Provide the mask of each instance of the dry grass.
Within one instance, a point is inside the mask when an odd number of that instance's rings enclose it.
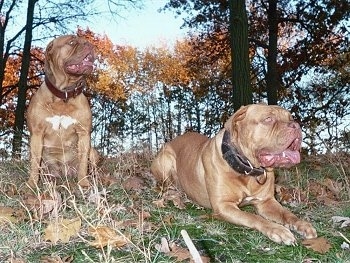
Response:
[[[28,164],[24,162],[2,162],[0,174],[1,207],[9,207],[14,209],[13,220],[1,221],[0,250],[0,262],[176,262],[176,258],[167,256],[155,248],[163,237],[181,247],[187,248],[180,234],[181,229],[186,229],[201,254],[209,257],[212,262],[350,262],[350,251],[339,247],[345,241],[336,233],[340,231],[349,238],[348,232],[329,220],[334,215],[350,216],[349,203],[350,199],[349,174],[349,155],[338,155],[310,157],[297,167],[289,170],[280,170],[278,184],[285,189],[285,197],[281,191],[278,197],[298,215],[313,222],[320,235],[326,237],[332,245],[332,249],[326,254],[319,254],[311,251],[302,246],[290,247],[275,244],[259,233],[210,218],[210,211],[201,208],[189,202],[185,203],[186,209],[178,209],[175,203],[168,201],[164,207],[159,207],[153,202],[159,199],[157,186],[149,171],[152,153],[127,153],[115,158],[106,160],[93,178],[91,189],[87,190],[76,187],[75,178],[64,178],[55,182],[43,176],[40,187],[31,191],[24,186],[28,175]],[[54,243],[45,239],[45,232],[50,222],[61,218],[79,218],[82,223],[77,235],[73,235],[67,243],[60,241]],[[89,227],[106,226],[115,231],[116,235],[128,239],[128,244],[119,247],[108,245],[103,248],[96,248],[90,245],[93,240]],[[328,177],[338,189],[332,191],[322,184]],[[322,193],[324,198],[319,198]]]

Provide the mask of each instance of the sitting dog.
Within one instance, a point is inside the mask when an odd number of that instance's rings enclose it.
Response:
[[[59,36],[48,44],[45,55],[45,80],[38,90],[32,98],[28,108],[27,122],[30,133],[30,145],[31,163],[30,176],[27,182],[30,187],[35,187],[38,183],[40,168],[47,168],[50,175],[55,177],[61,175],[72,175],[77,173],[79,185],[83,187],[89,187],[88,172],[89,159],[92,166],[96,166],[99,157],[97,151],[91,147],[90,137],[92,125],[92,116],[90,107],[87,99],[82,92],[86,85],[86,76],[91,73],[93,69],[94,55],[93,47],[88,41],[83,38],[72,35]]]
[[[184,134],[165,144],[152,163],[151,168],[152,173],[158,181],[166,185],[172,184],[184,190],[188,197],[203,207],[212,208],[214,215],[226,221],[239,225],[255,229],[259,231],[275,242],[290,245],[295,244],[296,239],[290,230],[294,230],[307,238],[313,238],[317,236],[316,231],[311,224],[300,219],[277,202],[274,196],[274,183],[275,179],[273,167],[289,167],[300,162],[301,130],[288,111],[278,106],[270,106],[262,104],[255,104],[241,107],[225,124],[224,128],[214,137],[210,139],[203,135],[191,132]],[[258,215],[240,210],[240,207],[249,204],[255,207]]]

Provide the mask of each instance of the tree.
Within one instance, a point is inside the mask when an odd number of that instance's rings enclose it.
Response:
[[[12,149],[12,153],[14,158],[19,158],[21,153],[22,135],[24,124],[24,117],[27,87],[27,78],[29,70],[31,53],[31,47],[33,27],[32,28],[33,22],[35,5],[38,0],[32,0],[28,2],[26,23],[25,38],[23,52],[22,62],[18,87],[17,105],[15,113],[14,133]]]
[[[348,46],[349,36],[345,21],[349,20],[350,12],[350,3],[346,0],[337,1],[321,0],[310,0],[306,1],[266,0],[255,1],[247,0],[248,13],[250,50],[249,50],[251,65],[253,89],[256,93],[253,98],[260,101],[267,98],[272,105],[281,100],[290,86],[294,83],[301,80],[311,68],[316,67],[322,63],[323,59],[336,54]],[[229,27],[230,23],[227,3],[232,1],[215,0],[211,1],[199,0],[170,0],[163,9],[173,9],[184,17],[184,25],[196,30],[200,38],[210,39],[214,43],[211,50],[203,50],[214,62],[220,55],[227,56],[225,51],[229,50]]]
[[[277,4],[278,0],[268,0],[268,8],[267,12],[268,20],[268,48],[267,61],[266,88],[267,94],[268,104],[277,105],[278,101],[278,91],[280,88],[280,83],[278,73],[277,54],[278,56],[278,23]]]
[[[231,49],[232,73],[233,99],[234,111],[238,110],[241,106],[253,103],[252,102],[252,91],[250,81],[248,42],[248,23],[246,11],[245,0],[229,0],[230,8],[230,27]]]

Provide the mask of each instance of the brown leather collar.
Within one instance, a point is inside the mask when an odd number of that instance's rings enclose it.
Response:
[[[235,147],[231,142],[230,140],[230,136],[229,132],[225,130],[222,142],[221,148],[223,157],[230,166],[233,169],[240,174],[245,175],[253,176],[257,177],[261,175],[265,174],[265,169],[262,167],[257,168],[252,166],[246,157],[238,153],[238,151]]]
[[[66,102],[71,98],[73,98],[81,94],[83,90],[86,86],[86,82],[84,78],[73,85],[65,88],[62,90],[61,90],[56,87],[49,81],[48,77],[45,76],[45,81],[46,85],[51,92],[52,94]]]

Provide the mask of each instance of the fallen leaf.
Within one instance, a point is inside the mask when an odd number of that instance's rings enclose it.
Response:
[[[156,227],[153,223],[145,221],[142,221],[133,219],[129,219],[127,220],[116,222],[116,227],[117,225],[119,229],[124,229],[130,227],[139,229],[139,231],[144,232],[150,232],[155,231],[153,230],[157,228]]]
[[[333,207],[338,205],[340,203],[337,201],[333,199],[335,198],[330,198],[326,196],[317,196],[316,198],[319,203],[322,203],[326,206]]]
[[[34,212],[34,216],[37,218],[41,218],[46,214],[50,213],[53,217],[58,217],[58,211],[60,207],[62,204],[62,199],[60,193],[56,191],[52,192],[54,193],[45,193],[38,196],[30,193],[26,194],[23,195],[23,202],[26,207],[31,211]]]
[[[10,197],[14,197],[14,196],[18,195],[18,190],[16,185],[14,184],[10,184],[5,186],[5,191],[6,195]]]
[[[61,258],[60,256],[56,256],[50,255],[52,256],[45,256],[40,259],[40,263],[69,263],[73,262],[73,256],[68,256]]]
[[[95,241],[91,242],[90,241],[90,245],[95,247],[100,248],[104,247],[108,245],[115,247],[121,247],[128,243],[128,242],[125,236],[118,235],[115,230],[112,229],[106,226],[99,226],[97,227],[90,227],[89,230],[89,234],[93,236],[95,239]]]
[[[178,262],[182,262],[182,261],[187,259],[191,259],[190,262],[195,262],[190,258],[192,257],[188,249],[186,248],[181,247],[175,244],[175,242],[171,242],[169,243],[166,238],[162,237],[161,240],[161,244],[156,244],[155,247],[158,251],[163,253],[171,257],[175,257],[177,261]],[[209,263],[210,261],[209,257],[201,256],[201,259],[203,263]]]
[[[12,257],[6,262],[13,263],[25,263],[27,262],[23,259],[19,258],[12,258]]]
[[[19,208],[14,208],[2,206],[0,206],[0,224],[12,223],[16,223],[24,219],[25,217],[25,213],[23,209]]]
[[[319,253],[324,254],[328,252],[331,247],[331,245],[328,241],[328,240],[323,237],[317,237],[319,238],[307,239],[301,242],[307,248]]]
[[[333,216],[332,219],[333,223],[338,223],[342,222],[341,226],[339,227],[342,228],[350,226],[350,218],[348,217],[337,216]]]
[[[326,178],[323,182],[322,184],[328,188],[334,195],[335,197],[339,198],[339,195],[342,189],[342,184],[340,183],[335,182],[331,179],[330,178]]]
[[[344,242],[341,244],[341,248],[344,250],[349,250],[350,249],[350,245],[346,242]]]
[[[76,236],[79,231],[81,227],[81,220],[78,216],[77,218],[71,219],[65,219],[59,218],[56,220],[51,222],[47,227],[44,232],[44,240],[49,241],[50,241],[55,244],[60,240],[65,243],[69,242],[69,240],[72,236]]]
[[[166,224],[171,226],[173,221],[174,221],[174,216],[172,215],[168,215],[164,217],[163,220]]]
[[[157,208],[164,208],[165,207],[164,203],[164,199],[162,198],[163,199],[156,200],[152,202],[155,206],[156,205]]]
[[[93,189],[91,191],[88,197],[88,201],[91,203],[97,204],[101,204],[101,202],[105,201],[108,193],[110,192],[105,189],[104,187],[102,190],[98,192]]]
[[[138,212],[138,216],[140,220],[144,220],[150,218],[151,216],[150,212],[143,210]],[[135,212],[136,214],[136,211]]]
[[[160,244],[156,244],[155,247],[157,251],[167,254],[168,253],[170,253],[170,250],[168,242],[166,238],[164,237],[161,238],[161,242]]]
[[[182,197],[181,192],[180,192],[176,190],[168,189],[163,195],[164,200],[171,201],[173,202],[174,206],[180,209],[184,209],[185,207],[185,205],[182,199]]]
[[[128,178],[122,183],[122,184],[125,189],[128,190],[139,190],[145,187],[145,183],[143,179],[137,176],[132,176]]]
[[[275,185],[276,196],[279,202],[280,202],[283,204],[288,204],[292,206],[301,203],[304,199],[305,201],[305,196],[299,188],[288,188],[283,186],[277,185]]]
[[[329,190],[328,186],[326,186],[323,184],[316,181],[309,181],[308,184],[309,193],[314,196],[316,197],[317,201],[326,205],[327,206],[333,206],[338,205],[339,201],[338,203],[337,197],[333,192]]]
[[[116,177],[109,175],[102,175],[100,176],[99,177],[100,181],[103,186],[111,186],[118,183],[119,181]]]

